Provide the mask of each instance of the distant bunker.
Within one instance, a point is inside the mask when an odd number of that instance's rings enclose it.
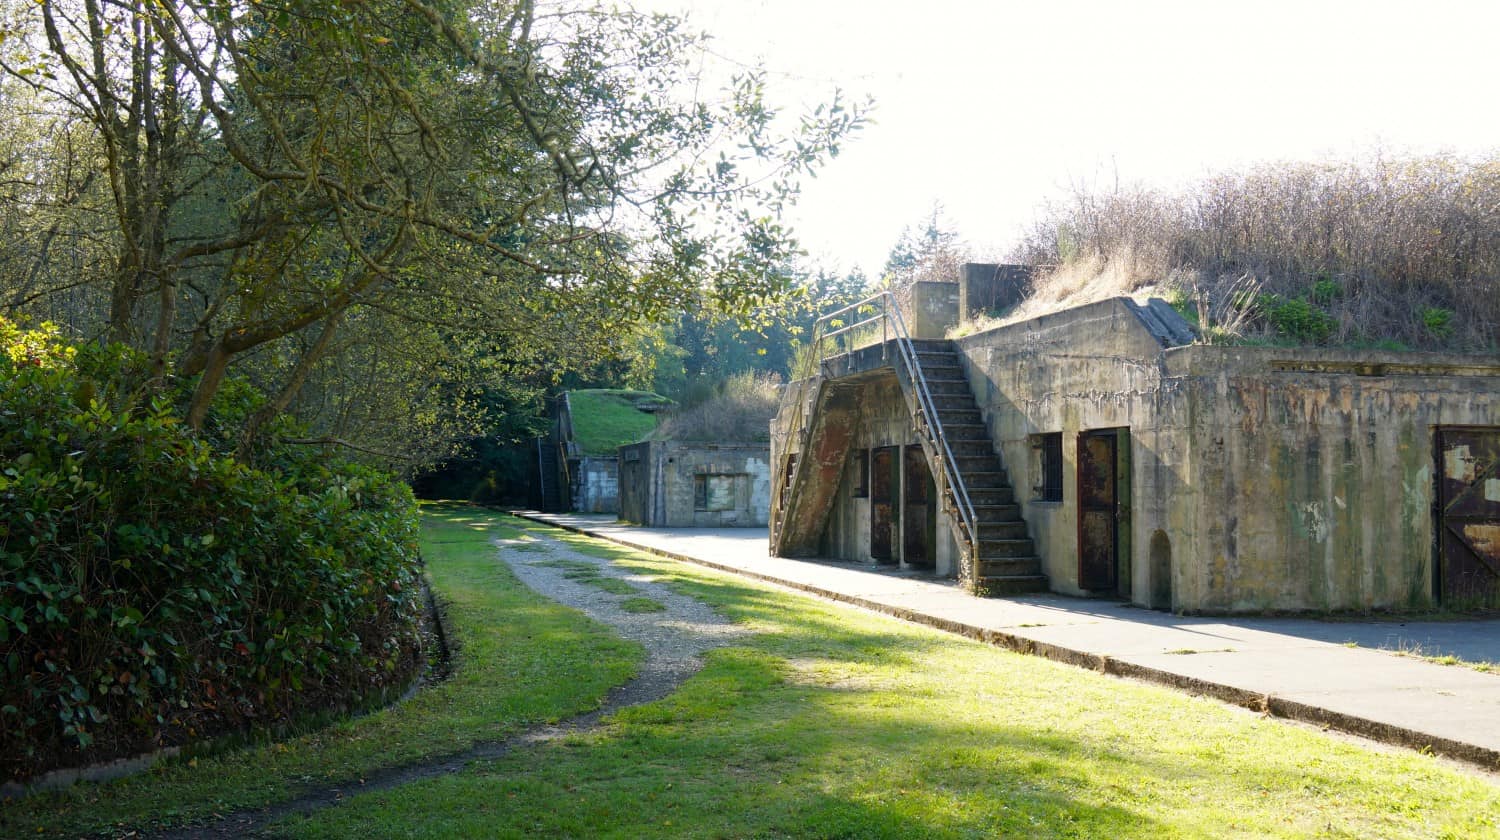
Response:
[[[656,527],[765,527],[769,516],[771,469],[768,443],[709,443],[655,440],[619,448],[621,520]]]

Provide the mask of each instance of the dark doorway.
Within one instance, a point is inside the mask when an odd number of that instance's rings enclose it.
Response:
[[[1438,481],[1438,541],[1437,590],[1444,605],[1455,609],[1500,607],[1500,428],[1444,428],[1437,431]]]
[[[873,559],[883,562],[890,562],[893,558],[893,540],[895,496],[896,485],[895,472],[898,463],[894,455],[899,447],[882,447],[871,450],[869,482],[871,528],[870,552]]]
[[[904,459],[904,494],[902,512],[902,560],[909,565],[921,567],[931,567],[934,563],[935,518],[931,500],[935,490],[925,454],[920,445],[910,445],[905,448]]]
[[[1119,547],[1122,510],[1120,487],[1122,477],[1119,450],[1121,430],[1107,429],[1079,433],[1077,448],[1077,484],[1078,506],[1079,587],[1091,592],[1115,594],[1118,588],[1120,565]]]

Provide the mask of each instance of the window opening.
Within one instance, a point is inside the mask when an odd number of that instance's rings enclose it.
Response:
[[[1064,471],[1062,437],[1061,432],[1032,435],[1035,471],[1038,482],[1033,488],[1035,500],[1060,503],[1063,499],[1063,477]]]
[[[694,507],[696,511],[722,511],[737,509],[737,474],[700,474],[694,476],[694,492],[695,496]]]

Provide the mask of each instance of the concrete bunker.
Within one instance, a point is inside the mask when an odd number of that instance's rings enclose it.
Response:
[[[804,387],[790,388],[772,432],[778,501],[772,512],[773,547],[786,556],[815,554],[871,562],[883,560],[888,536],[891,562],[921,568],[926,549],[933,569],[982,590],[987,580],[1025,577],[1028,553],[1047,589],[1066,594],[1122,598],[1144,606],[1190,612],[1341,611],[1500,607],[1500,361],[1492,356],[1198,344],[1171,307],[1117,297],[944,342],[927,333],[908,336],[917,356],[952,352],[974,409],[964,408],[959,394],[930,412],[913,400],[898,341],[876,333],[874,344],[828,354]],[[1002,465],[985,502],[1016,507],[1019,524],[966,526],[947,458],[982,457],[985,449]],[[896,490],[908,490],[909,452],[922,454],[933,482],[927,494],[877,493],[876,480],[887,463],[898,463]],[[941,323],[944,302],[964,295],[916,288],[909,322]],[[920,429],[939,417],[947,453]]]
[[[673,405],[672,400],[650,392],[615,389],[587,389],[561,393],[554,402],[554,418],[550,438],[538,440],[538,467],[543,509],[552,512],[570,510],[587,513],[620,513],[620,468],[617,447],[646,437],[656,428],[658,414]]]
[[[760,527],[768,524],[771,473],[769,447],[767,443],[717,444],[664,440],[655,440],[619,447],[619,484],[620,518],[625,521],[655,527]]]

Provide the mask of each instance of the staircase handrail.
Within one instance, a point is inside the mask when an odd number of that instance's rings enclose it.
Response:
[[[978,538],[977,517],[957,464],[957,460],[944,433],[930,388],[916,356],[916,351],[899,308],[895,305],[894,298],[887,292],[889,300],[887,310],[891,316],[897,347],[916,392],[920,413],[925,416],[926,422],[917,424],[917,430],[925,433],[929,443],[937,451],[947,486],[957,509],[959,525],[968,548],[968,559],[972,561],[978,557]]]
[[[773,551],[780,552],[780,536],[783,529],[785,493],[795,482],[796,476],[789,473],[802,467],[803,460],[793,461],[794,455],[805,452],[811,431],[810,425],[804,426],[810,388],[821,364],[826,357],[822,346],[829,340],[835,340],[852,329],[877,319],[884,321],[883,313],[847,327],[828,332],[828,327],[845,315],[871,306],[887,293],[879,293],[825,314],[815,321],[808,347],[782,397],[782,405],[786,406],[786,399],[791,398],[791,413],[785,426],[786,442],[780,461],[782,479],[772,487],[770,540]],[[797,445],[794,452],[793,442],[795,438]]]
[[[781,457],[781,479],[773,488],[772,547],[780,551],[779,537],[783,527],[785,491],[794,485],[792,440],[796,437],[798,453],[806,453],[811,424],[804,425],[809,389],[816,372],[826,358],[822,347],[826,341],[839,339],[877,321],[882,323],[881,345],[883,349],[894,338],[903,365],[916,393],[918,410],[926,421],[916,424],[938,455],[946,484],[957,509],[959,524],[971,559],[977,557],[977,518],[951,448],[943,432],[931,391],[916,357],[916,352],[903,318],[891,292],[883,291],[824,315],[815,322],[808,352],[801,361],[794,380],[783,395],[783,406],[789,393],[793,400],[792,411],[785,428],[787,442]],[[829,331],[828,327],[848,314],[879,305],[877,314]],[[798,458],[795,469],[800,470],[806,459]]]

